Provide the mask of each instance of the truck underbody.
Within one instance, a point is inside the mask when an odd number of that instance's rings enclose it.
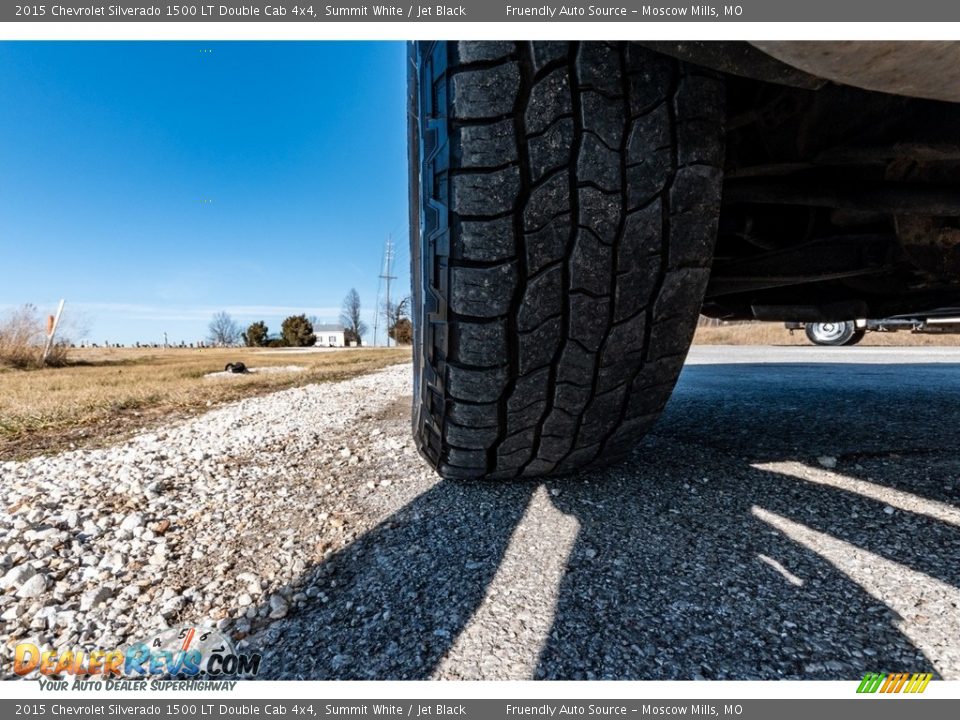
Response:
[[[955,182],[960,173],[960,105],[947,101],[960,83],[942,82],[943,72],[957,72],[957,44],[946,44],[941,53],[923,43],[819,43],[822,53],[804,53],[803,43],[761,44],[763,51],[745,43],[658,43],[653,49],[724,72],[727,77],[726,155],[720,228],[703,313],[716,318],[807,321],[845,320],[856,317],[887,317],[955,304],[960,300],[960,193]],[[772,51],[796,63],[790,66],[769,55]],[[851,84],[828,82],[808,69]],[[938,96],[940,100],[911,97],[897,92]],[[897,65],[897,54],[909,56],[910,65]]]

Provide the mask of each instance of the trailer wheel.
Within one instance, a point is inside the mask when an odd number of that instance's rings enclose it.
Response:
[[[814,344],[824,346],[837,346],[854,345],[860,342],[866,334],[865,328],[858,328],[854,321],[839,322],[809,323],[805,325],[805,333],[808,339]]]

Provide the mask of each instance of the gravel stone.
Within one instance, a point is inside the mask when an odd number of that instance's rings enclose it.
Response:
[[[277,619],[285,617],[289,611],[289,606],[286,600],[282,597],[278,595],[272,595],[269,600],[269,617],[272,618]]]
[[[49,583],[47,576],[43,574],[38,573],[32,575],[21,584],[16,592],[16,596],[20,598],[36,598],[41,596],[46,589]]]
[[[120,529],[123,530],[132,531],[143,526],[144,524],[144,519],[142,513],[131,513],[124,518],[120,525]]]
[[[4,589],[11,588],[18,590],[31,578],[36,575],[36,571],[32,565],[26,563],[12,568],[0,579],[0,588]]]
[[[111,598],[114,594],[112,589],[105,585],[101,585],[88,591],[81,596],[80,603],[80,611],[88,611],[96,608]]]

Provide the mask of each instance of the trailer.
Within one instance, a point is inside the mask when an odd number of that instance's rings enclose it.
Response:
[[[924,314],[895,316],[881,319],[857,319],[842,321],[809,323],[797,322],[786,322],[785,326],[791,333],[802,329],[811,343],[823,346],[834,346],[855,345],[863,339],[867,332],[887,332],[908,331],[913,333],[936,334],[947,334],[960,333],[960,308],[954,307],[935,310]]]

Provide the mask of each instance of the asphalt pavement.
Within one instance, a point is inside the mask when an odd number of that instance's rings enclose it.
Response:
[[[694,347],[670,404],[653,431],[626,464],[547,482],[496,484],[442,482],[412,466],[409,479],[375,494],[376,520],[348,546],[310,571],[323,596],[248,641],[264,653],[267,677],[458,679],[859,679],[866,672],[930,672],[939,678],[960,680],[960,348]],[[410,419],[402,410],[379,425],[388,436],[407,437]]]

